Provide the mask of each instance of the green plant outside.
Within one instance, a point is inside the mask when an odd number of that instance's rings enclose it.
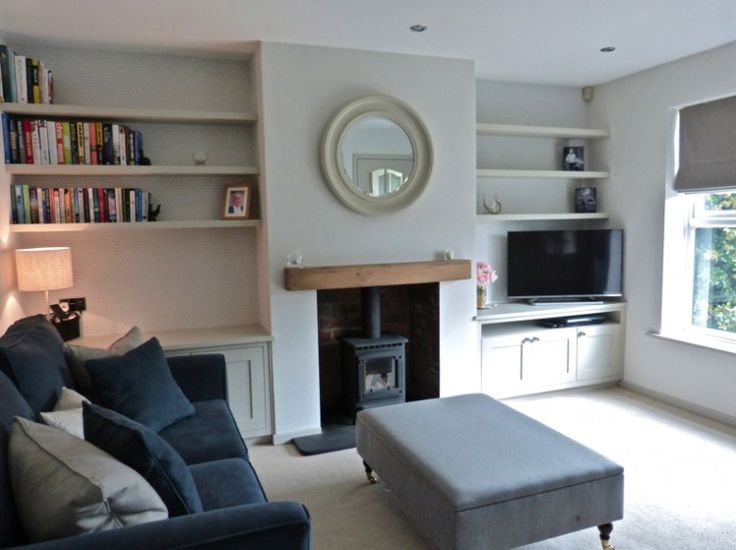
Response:
[[[692,323],[696,326],[723,331],[736,332],[736,228],[722,227],[720,228],[696,228],[695,233],[695,251]],[[726,194],[712,194],[705,197],[705,209],[709,211],[736,211],[736,192]]]

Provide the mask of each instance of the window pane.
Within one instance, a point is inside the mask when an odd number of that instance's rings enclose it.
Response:
[[[719,193],[717,194],[709,194],[705,195],[705,199],[704,206],[706,211],[732,211],[736,210],[736,193]]]
[[[693,309],[692,322],[695,326],[731,332],[736,332],[736,228],[696,228],[695,233],[695,252],[693,294]],[[735,197],[733,193],[727,197]]]

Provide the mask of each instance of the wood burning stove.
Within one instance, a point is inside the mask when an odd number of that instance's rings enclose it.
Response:
[[[361,288],[361,307],[363,326],[363,337],[342,338],[343,398],[347,411],[353,418],[360,409],[405,402],[405,346],[408,341],[405,337],[396,335],[380,335],[380,289],[376,287]]]

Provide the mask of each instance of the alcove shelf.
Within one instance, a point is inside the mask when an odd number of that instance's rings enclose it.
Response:
[[[529,178],[552,179],[602,179],[607,178],[611,175],[606,171],[576,171],[554,170],[536,170],[514,169],[477,169],[477,176],[480,178]]]
[[[253,124],[257,121],[257,117],[254,113],[242,112],[229,112],[132,108],[103,107],[55,104],[34,104],[4,103],[1,110],[9,115],[18,116],[87,119],[99,119],[108,122],[149,122],[179,124],[214,125],[248,125]]]
[[[149,230],[212,229],[224,229],[253,228],[261,226],[260,220],[186,220],[182,221],[131,222],[109,223],[81,223],[37,224],[11,224],[10,233],[41,233],[64,232],[75,232],[88,231],[93,232],[114,231]]]
[[[600,129],[575,128],[561,127],[537,126],[502,124],[490,123],[477,123],[477,127],[476,131],[478,135],[493,135],[513,137],[533,137],[556,138],[583,139],[604,138],[609,137],[609,131]]]
[[[536,213],[514,214],[499,214],[495,215],[487,214],[483,214],[477,215],[477,221],[483,223],[496,223],[516,221],[556,221],[575,220],[579,221],[590,220],[602,220],[610,218],[607,213],[597,212],[595,213]]]
[[[233,176],[258,175],[258,167],[250,166],[168,165],[153,165],[147,166],[133,165],[65,165],[23,164],[5,164],[5,171],[12,175],[57,176],[175,176]]]

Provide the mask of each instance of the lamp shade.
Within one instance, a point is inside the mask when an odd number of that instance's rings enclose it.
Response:
[[[19,291],[45,291],[72,287],[74,283],[72,266],[71,251],[70,247],[49,247],[47,248],[19,249],[15,252],[18,287]]]

